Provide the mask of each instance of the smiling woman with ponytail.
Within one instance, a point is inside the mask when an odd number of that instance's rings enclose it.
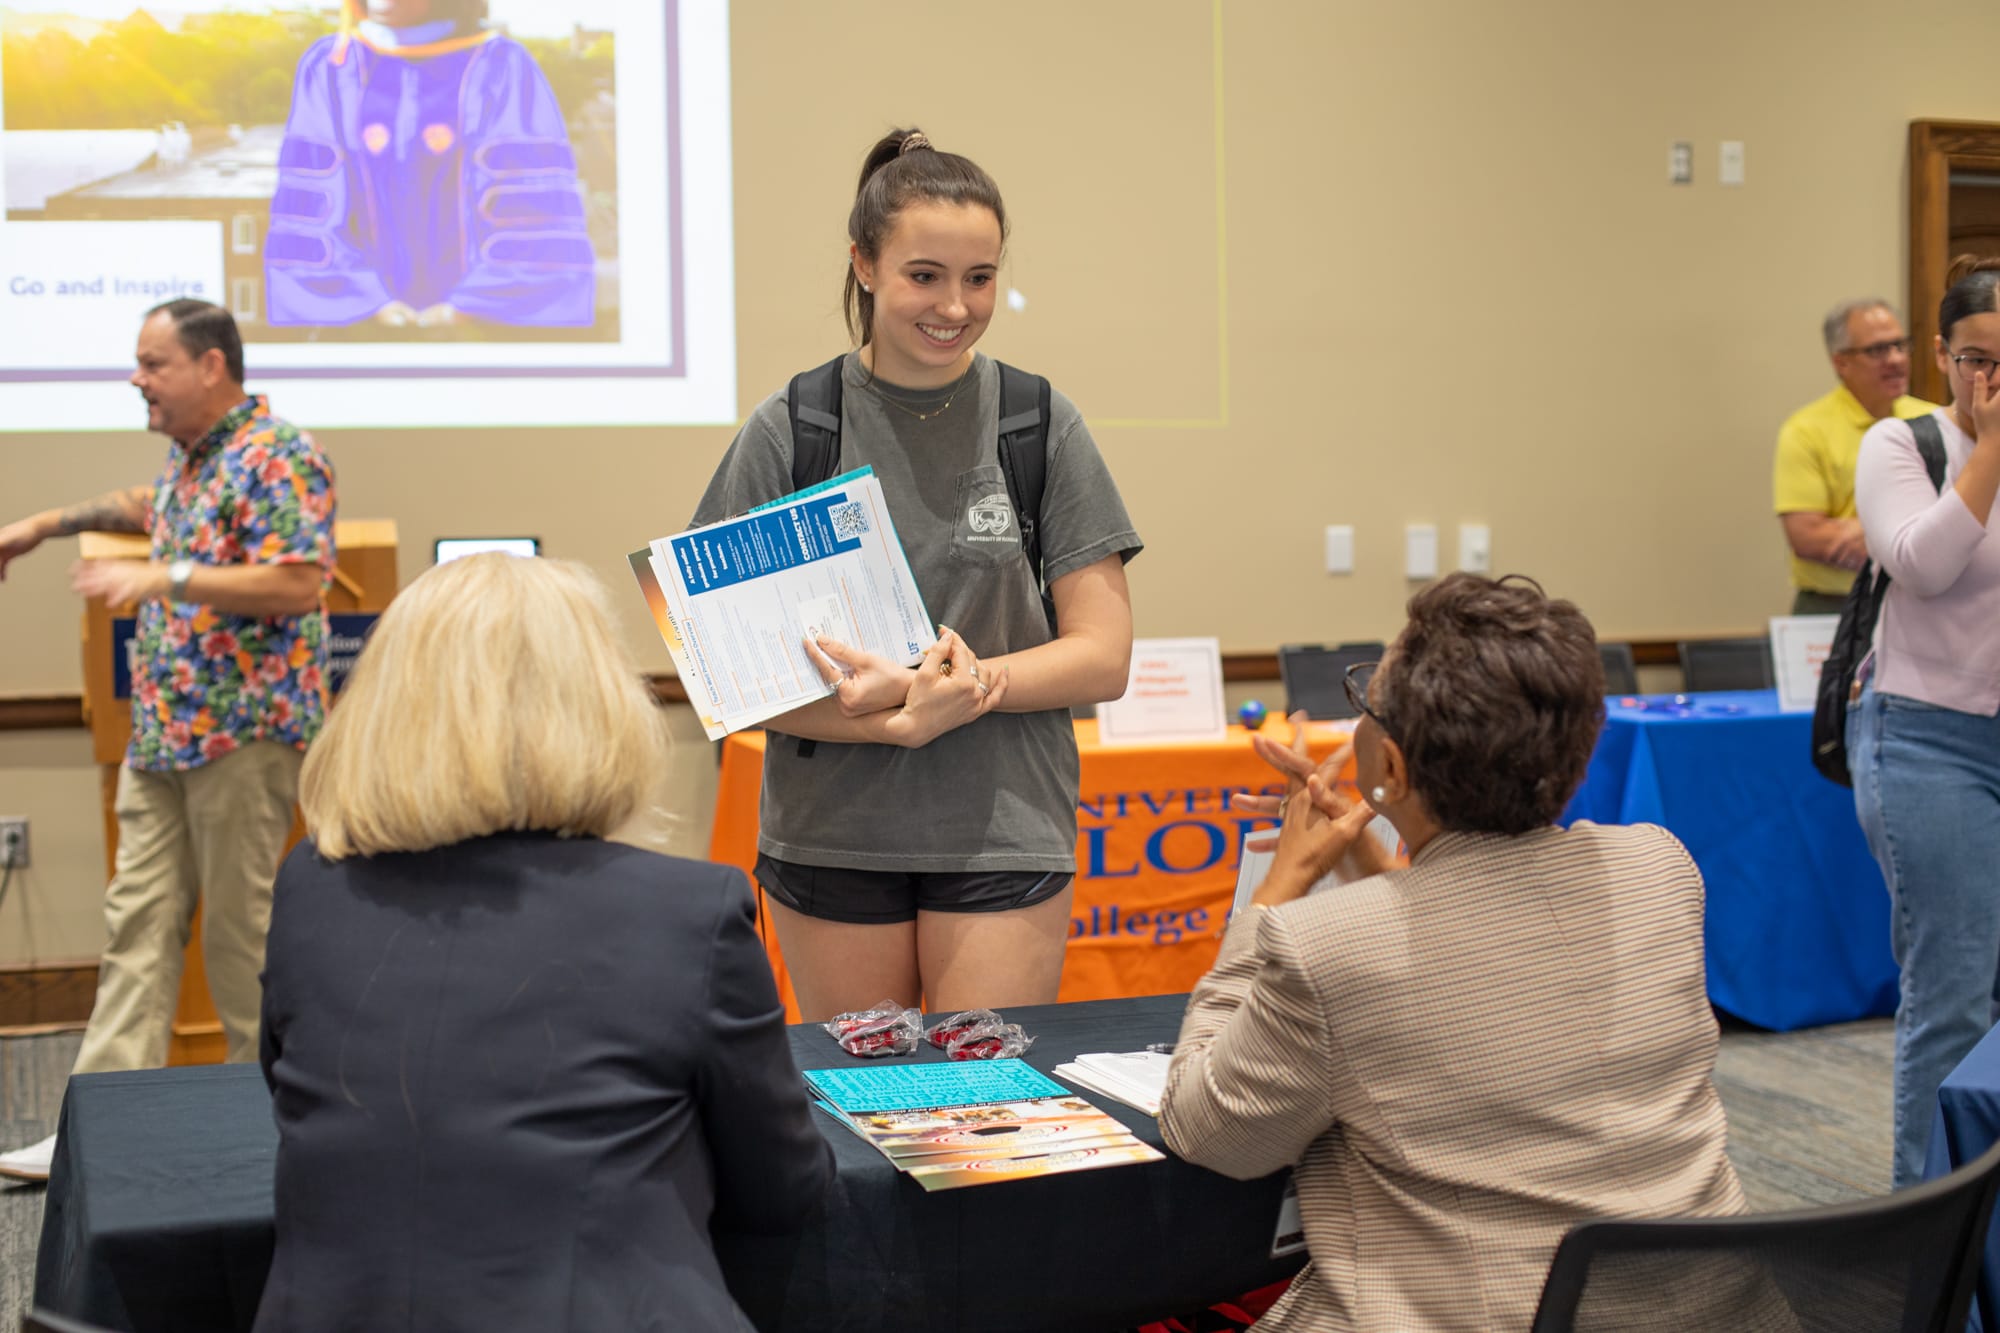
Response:
[[[855,349],[764,400],[728,449],[694,517],[701,524],[732,516],[836,472],[872,465],[939,636],[914,670],[826,638],[798,645],[799,669],[817,668],[837,693],[767,724],[787,738],[767,744],[756,876],[765,890],[804,1017],[817,1020],[884,999],[942,1010],[1053,1002],[1060,977],[1074,867],[1078,759],[1069,710],[1123,693],[1132,640],[1124,566],[1141,544],[1082,417],[1065,396],[974,351],[994,314],[1009,224],[997,184],[980,166],[913,129],[889,132],[867,151],[849,214],[843,305]],[[1026,403],[1045,442],[1040,504],[1017,497],[998,450],[1006,384],[1039,384],[1039,400]],[[793,422],[806,407],[839,423],[835,468],[802,478],[796,467]],[[1023,531],[1035,519],[1040,568]],[[1010,432],[1027,415],[1009,401]]]

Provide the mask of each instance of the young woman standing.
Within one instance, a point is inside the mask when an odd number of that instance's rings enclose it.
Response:
[[[1123,693],[1133,634],[1124,565],[1142,546],[1078,410],[1058,392],[1047,395],[1045,482],[1039,508],[1040,573],[1030,565],[998,452],[1001,367],[973,350],[993,315],[1008,223],[997,185],[970,159],[936,150],[921,132],[897,130],[869,151],[850,216],[845,308],[857,348],[841,361],[839,470],[873,466],[939,637],[915,669],[824,639],[806,648],[838,694],[773,720],[766,752],[756,875],[766,891],[802,1013],[811,1020],[887,998],[940,1010],[1053,1002],[1060,976],[1074,868],[1078,763],[1069,709]],[[694,517],[710,523],[795,490],[789,389],[760,404],[731,445]],[[1052,629],[1043,606],[1044,585],[1055,609]]]
[[[1940,308],[1935,356],[1951,390],[1951,405],[1930,415],[1946,458],[1942,488],[1932,483],[1917,443],[1915,422],[1878,421],[1863,438],[1857,462],[1856,501],[1869,553],[1890,576],[1859,701],[1848,709],[1848,742],[1857,814],[1892,895],[1892,948],[1901,971],[1895,1050],[1893,1186],[1899,1188],[1921,1180],[1940,1082],[1993,1024],[2000,985],[2000,896],[1992,885],[2000,848],[2000,543],[1992,539],[1994,500],[2000,485],[2000,261],[1965,258],[1954,264]]]

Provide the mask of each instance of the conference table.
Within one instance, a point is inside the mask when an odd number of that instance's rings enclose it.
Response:
[[[2000,1140],[2000,1026],[1991,1030],[1940,1085],[1924,1178],[1933,1180],[1973,1161]],[[1989,1227],[1975,1301],[1968,1327],[1972,1330],[2000,1329],[2000,1323],[1989,1312],[2000,1313],[2000,1232]]]
[[[1286,1173],[1241,1183],[1168,1156],[1160,1161],[927,1194],[831,1117],[816,1115],[838,1163],[825,1213],[795,1238],[717,1236],[717,1249],[732,1292],[760,1329],[772,1331],[1110,1330],[1199,1308],[1289,1277],[1304,1256],[1272,1257]],[[65,1098],[35,1277],[34,1301],[55,1312],[126,1333],[220,1333],[251,1328],[273,1249],[272,1175],[277,1145],[268,1096],[256,1066],[224,1065],[75,1076]],[[1037,1040],[1024,1059],[1045,1073],[1082,1052],[1135,1050],[1176,1036],[1185,995],[1009,1009]],[[854,1063],[820,1027],[800,1025],[789,1033],[801,1069]],[[1156,1149],[1162,1138],[1153,1118],[1103,1097],[1088,1096]],[[944,1058],[926,1046],[912,1061]]]
[[[1809,762],[1810,714],[1780,711],[1775,690],[1607,698],[1607,720],[1584,784],[1563,815],[1564,824],[1583,818],[1606,824],[1655,823],[1669,829],[1685,844],[1705,879],[1708,996],[1721,1009],[1757,1025],[1780,1031],[1894,1012],[1898,973],[1890,949],[1890,909],[1886,889],[1855,817],[1852,792],[1821,777]]]
[[[1245,839],[1256,830],[1275,828],[1276,821],[1229,810],[1231,793],[1283,794],[1285,784],[1252,750],[1251,731],[1232,725],[1221,739],[1105,744],[1093,719],[1074,722],[1080,760],[1079,826],[1069,938],[1058,999],[1069,1001],[1188,992],[1212,967],[1237,878]],[[722,747],[709,859],[751,872],[755,864],[765,732],[751,731],[728,735]],[[1353,723],[1309,723],[1308,747],[1322,761],[1351,736]],[[791,1017],[798,1018],[776,933],[765,929],[764,941]],[[1293,735],[1287,721],[1273,717],[1264,731],[1285,742]]]

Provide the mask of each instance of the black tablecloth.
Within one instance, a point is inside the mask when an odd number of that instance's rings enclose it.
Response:
[[[716,1236],[731,1290],[761,1328],[769,1330],[1107,1330],[1200,1306],[1277,1280],[1298,1269],[1301,1259],[1271,1260],[1283,1175],[1237,1183],[1177,1159],[927,1194],[831,1118],[824,1118],[839,1170],[824,1216],[800,1236],[783,1238]],[[68,1086],[36,1270],[35,1300],[49,1309],[129,1333],[249,1329],[271,1257],[275,1132],[262,1079],[254,1066],[221,1066],[78,1076]],[[1132,1050],[1175,1035],[1186,997],[1164,996],[1015,1009],[1006,1014],[1039,1038],[1026,1059],[1044,1072],[1082,1052]],[[801,1025],[790,1034],[800,1068],[834,1067],[850,1060],[819,1028]],[[1162,1143],[1153,1119],[1102,1097],[1091,1097],[1149,1144]]]

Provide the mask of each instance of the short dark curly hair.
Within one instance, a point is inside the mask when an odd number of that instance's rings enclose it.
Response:
[[[1378,682],[1377,709],[1408,762],[1411,786],[1445,830],[1515,834],[1553,823],[1581,783],[1604,718],[1602,665],[1589,619],[1570,601],[1549,598],[1534,580],[1514,574],[1496,580],[1458,571],[1416,594],[1407,605],[1409,619]]]

